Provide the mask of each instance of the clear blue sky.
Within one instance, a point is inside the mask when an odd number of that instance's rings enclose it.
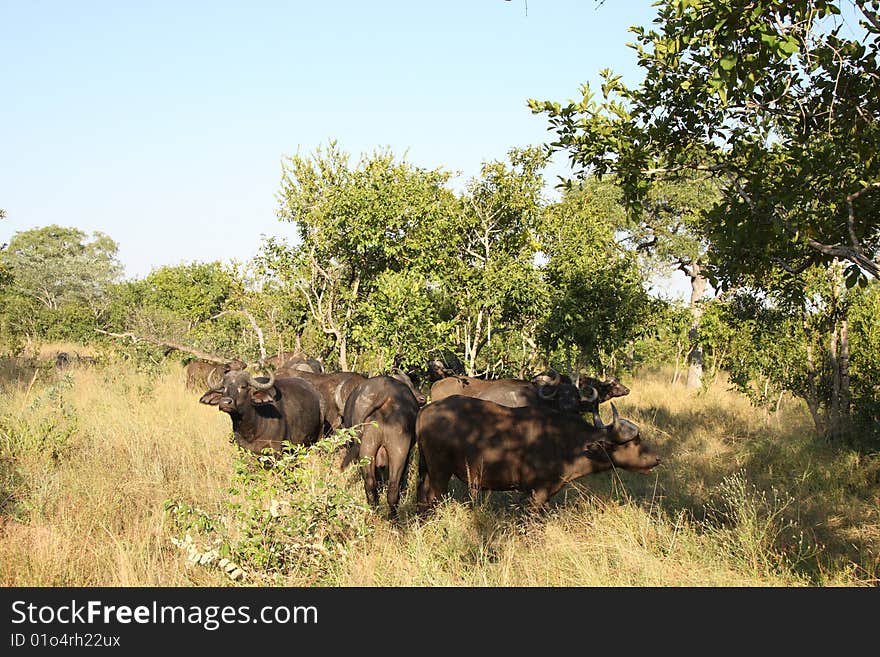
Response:
[[[631,83],[639,80],[629,25],[649,25],[655,14],[647,0],[482,0],[339,2],[59,2],[0,0],[0,205],[9,215],[0,225],[0,244],[20,230],[54,223],[105,232],[117,241],[127,276],[141,276],[158,266],[193,261],[247,259],[256,253],[263,235],[294,236],[293,228],[274,217],[283,155],[309,152],[335,138],[352,157],[386,146],[416,165],[461,172],[460,182],[478,174],[481,162],[504,158],[509,147],[541,143],[549,137],[545,116],[531,114],[525,103],[529,97],[562,101],[576,97],[581,82],[597,83],[599,70],[609,66]]]

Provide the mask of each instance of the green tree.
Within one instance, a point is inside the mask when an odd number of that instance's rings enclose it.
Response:
[[[223,313],[240,308],[245,297],[244,281],[234,265],[229,266],[216,262],[195,262],[156,268],[143,278],[121,282],[113,287],[112,301],[106,324],[110,330],[130,332],[138,336],[173,342],[228,357],[245,355],[255,356],[257,351],[253,334],[246,316]]]
[[[90,236],[78,229],[51,225],[15,233],[3,253],[3,265],[10,271],[13,281],[12,286],[21,294],[31,298],[47,309],[56,310],[67,303],[81,303],[97,310],[100,303],[106,299],[107,288],[123,271],[117,258],[118,244],[109,237],[97,230]]]
[[[703,374],[704,346],[699,339],[702,311],[708,285],[706,270],[710,262],[711,243],[703,236],[702,219],[718,200],[717,185],[706,176],[692,177],[659,181],[651,188],[641,206],[641,212],[627,214],[628,221],[623,225],[635,250],[641,255],[649,274],[677,270],[686,276],[690,285],[689,307],[691,318],[689,337],[687,386],[693,388],[701,387]]]
[[[51,225],[46,227],[17,232],[0,252],[0,271],[6,283],[0,287],[0,318],[6,337],[27,336],[51,339],[90,339],[95,323],[105,316],[110,301],[109,290],[123,270],[117,259],[117,244],[105,234],[98,232],[89,235],[78,229]]]
[[[352,165],[348,156],[331,141],[326,149],[319,148],[311,157],[294,156],[284,159],[278,210],[278,219],[296,224],[300,243],[291,248],[276,240],[266,242],[263,260],[276,270],[281,270],[306,302],[312,319],[330,339],[340,368],[349,369],[348,351],[351,333],[361,303],[374,292],[380,275],[388,271],[434,272],[447,259],[442,247],[450,234],[449,219],[455,216],[456,197],[445,187],[449,177],[446,172],[425,170],[397,160],[390,151],[377,151]]]
[[[546,113],[558,137],[551,147],[567,150],[578,169],[598,175],[615,172],[629,208],[640,213],[655,183],[698,172],[712,177],[719,187],[720,202],[703,215],[701,234],[713,247],[707,273],[718,289],[744,285],[769,291],[805,290],[806,282],[797,279],[811,267],[836,268],[836,261],[847,265],[845,279],[849,285],[879,273],[880,234],[876,220],[880,195],[880,158],[876,157],[880,123],[880,62],[877,51],[880,28],[876,3],[860,0],[848,4],[823,0],[771,1],[757,3],[750,0],[662,0],[653,30],[634,26],[636,52],[646,77],[638,87],[628,88],[611,71],[603,71],[602,98],[597,100],[586,84],[580,100],[563,105],[550,101],[529,101],[533,111]],[[839,313],[829,329],[837,342],[827,344],[831,356],[848,353],[846,315]],[[846,416],[846,358],[839,358],[836,367],[840,397],[836,402]]]
[[[507,162],[495,161],[484,163],[479,176],[468,181],[454,229],[448,233],[445,245],[452,257],[442,274],[442,285],[457,309],[455,320],[456,338],[467,372],[474,375],[479,369],[487,373],[505,364],[506,353],[495,354],[496,358],[485,359],[494,338],[506,333],[519,334],[532,345],[547,293],[534,260],[540,246],[536,237],[544,204],[542,190],[544,183],[542,173],[547,157],[539,148],[510,149]],[[478,359],[483,349],[488,350]]]
[[[623,221],[623,207],[618,203],[619,192],[611,185],[588,180],[578,186],[569,188],[560,202],[550,206],[545,212],[541,231],[542,251],[546,262],[543,269],[548,291],[547,313],[541,326],[540,341],[550,353],[557,351],[564,354],[565,368],[577,376],[584,368],[604,373],[614,352],[635,339],[646,319],[648,299],[633,252],[624,250],[615,238],[615,227]]]
[[[451,346],[454,321],[444,316],[441,298],[437,290],[432,288],[424,275],[411,271],[396,272],[389,270],[379,275],[373,292],[360,307],[356,325],[351,335],[363,352],[371,352],[370,363],[361,358],[362,368],[368,371],[388,371],[392,366],[408,370],[422,369],[435,349]]]
[[[855,292],[850,315],[852,319],[852,336],[851,340],[852,352],[851,367],[853,402],[854,413],[861,430],[866,433],[872,433],[876,444],[880,439],[880,320],[880,283],[876,283]]]

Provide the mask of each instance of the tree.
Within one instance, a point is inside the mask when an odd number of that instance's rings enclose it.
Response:
[[[216,316],[223,311],[238,308],[244,293],[244,284],[235,268],[216,262],[195,262],[156,268],[143,278],[120,283],[113,288],[113,302],[110,307],[107,326],[117,330],[129,331],[141,336],[175,341],[205,348],[218,353],[241,354],[251,346],[250,340],[244,338],[251,330],[242,317],[232,316],[213,321]]]
[[[479,176],[468,181],[454,232],[448,233],[447,244],[452,258],[446,261],[448,266],[440,273],[442,286],[457,309],[455,320],[456,335],[467,373],[473,375],[478,369],[487,373],[503,363],[504,357],[477,362],[482,350],[491,346],[493,337],[509,332],[518,333],[533,344],[546,290],[534,262],[539,246],[536,236],[543,206],[542,192],[543,182],[542,172],[547,159],[539,148],[510,149],[507,162],[493,161],[484,163]]]
[[[704,216],[718,200],[717,184],[706,176],[661,181],[652,186],[643,203],[641,212],[628,214],[628,221],[624,226],[637,252],[649,263],[662,269],[672,268],[683,273],[689,281],[691,290],[688,306],[691,314],[689,337],[687,386],[698,389],[702,384],[704,352],[703,345],[699,339],[702,308],[708,285],[706,270],[709,264],[711,244],[703,235],[701,224]]]
[[[22,294],[31,298],[47,309],[56,310],[66,303],[83,303],[93,307],[106,298],[107,287],[121,274],[122,268],[117,258],[118,244],[102,232],[96,231],[90,237],[78,229],[51,225],[46,227],[22,231],[14,234],[3,254],[3,265],[10,270],[13,280],[13,287]]]
[[[348,369],[349,340],[359,305],[375,291],[380,275],[388,271],[434,272],[448,257],[445,242],[452,233],[448,228],[449,218],[455,216],[455,197],[445,186],[450,176],[445,172],[424,170],[397,160],[390,151],[377,151],[352,166],[347,155],[332,141],[326,149],[319,148],[311,157],[294,156],[284,159],[278,210],[278,220],[294,222],[301,243],[291,248],[278,241],[267,241],[264,261],[288,278],[307,303],[312,318],[324,334],[331,338],[340,369]]]
[[[447,317],[440,306],[443,301],[436,289],[432,289],[424,275],[411,271],[392,271],[388,270],[378,276],[374,291],[360,307],[352,336],[362,350],[370,352],[371,367],[361,368],[371,371],[389,371],[393,366],[409,371],[422,369],[433,351],[450,345],[454,322]]]
[[[721,201],[703,215],[701,234],[713,247],[707,274],[718,289],[746,285],[760,290],[803,289],[797,278],[812,266],[829,268],[842,261],[849,286],[880,273],[880,233],[876,220],[880,198],[880,160],[876,157],[880,125],[880,62],[877,43],[880,27],[876,2],[853,0],[851,21],[859,25],[846,25],[840,11],[845,3],[823,0],[769,1],[757,3],[752,0],[664,0],[659,3],[655,30],[634,26],[639,63],[646,75],[641,85],[631,89],[610,71],[603,71],[602,99],[597,102],[588,86],[582,86],[582,99],[564,106],[552,101],[529,101],[533,111],[546,113],[557,138],[550,148],[567,150],[581,173],[616,173],[629,208],[641,212],[655,182],[701,172],[717,182]],[[839,352],[846,352],[846,317],[842,315],[836,329]],[[840,375],[841,401],[847,397],[845,363]]]
[[[604,373],[612,353],[635,337],[638,326],[644,322],[647,300],[642,278],[632,252],[625,251],[615,239],[615,227],[623,221],[623,209],[618,201],[620,193],[611,185],[588,180],[579,185],[570,187],[560,201],[545,210],[540,235],[545,262],[543,272],[548,291],[547,311],[540,330],[540,342],[549,353],[560,351],[565,354],[565,369],[577,376],[585,368]]]
[[[92,327],[108,311],[110,286],[123,270],[117,259],[117,244],[105,234],[96,231],[90,236],[78,229],[51,225],[15,233],[6,247],[0,251],[0,270],[6,279],[0,302],[4,333],[11,336],[18,335],[38,336],[53,339],[85,339],[92,335]]]

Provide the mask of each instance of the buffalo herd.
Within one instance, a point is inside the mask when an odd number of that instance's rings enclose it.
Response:
[[[340,428],[352,431],[340,467],[359,462],[367,502],[375,508],[379,501],[379,482],[383,479],[390,518],[395,518],[413,447],[418,446],[417,510],[423,516],[446,494],[452,475],[466,484],[473,495],[480,490],[515,490],[526,494],[532,509],[539,509],[567,483],[584,476],[616,468],[647,474],[660,463],[660,458],[642,443],[638,426],[620,416],[612,401],[612,421],[607,426],[600,417],[599,404],[631,392],[616,379],[570,378],[551,369],[531,379],[485,379],[465,376],[437,361],[429,361],[425,373],[432,386],[427,396],[399,368],[386,375],[371,376],[349,371],[325,372],[321,361],[286,352],[253,367],[235,358],[224,364],[190,363],[186,372],[188,388],[203,382],[208,389],[199,400],[230,415],[235,443],[256,453],[281,452],[284,442],[309,446]],[[266,367],[267,375],[254,375],[247,370]]]

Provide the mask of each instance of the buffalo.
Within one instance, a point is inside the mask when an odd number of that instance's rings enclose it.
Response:
[[[612,402],[613,423],[606,427],[596,413],[592,424],[579,415],[531,407],[507,407],[485,400],[456,395],[430,404],[420,411],[416,424],[416,439],[419,450],[418,510],[423,515],[446,493],[450,478],[454,475],[467,484],[473,496],[479,490],[517,490],[528,494],[531,508],[540,508],[567,483],[584,476],[615,468],[647,473],[660,463],[661,458],[642,445],[638,426],[620,417]]]
[[[459,374],[455,369],[449,367],[441,360],[437,359],[433,359],[428,361],[426,369],[428,379],[433,383],[447,377]]]
[[[588,386],[597,391],[598,395],[596,400],[587,406],[584,410],[591,413],[598,411],[598,404],[608,401],[614,398],[628,395],[631,392],[629,388],[621,384],[617,378],[612,378],[604,381],[592,377],[580,378],[580,386]]]
[[[407,386],[413,394],[420,408],[427,403],[427,397],[417,388],[408,374],[399,369],[394,369],[390,375],[393,378]]]
[[[460,395],[487,400],[509,407],[529,406],[547,408],[572,413],[579,413],[597,399],[597,391],[588,388],[584,391],[570,383],[563,382],[558,374],[554,377],[547,377],[531,381],[510,378],[506,379],[486,380],[469,377],[455,376],[447,377],[434,383],[431,388],[431,401],[438,401],[452,395]]]
[[[266,358],[262,362],[263,365],[275,370],[281,367],[288,360],[298,355],[297,352],[289,351],[282,351]]]
[[[294,444],[311,445],[321,437],[323,426],[321,396],[312,384],[300,378],[277,378],[271,372],[268,377],[253,377],[249,372],[237,369],[226,372],[220,382],[215,384],[216,372],[209,375],[209,390],[199,399],[202,404],[216,405],[220,411],[228,413],[232,421],[234,437],[237,444],[258,454],[267,448],[281,454],[284,440]]]
[[[343,427],[355,428],[359,436],[349,446],[341,465],[343,470],[356,459],[367,457],[368,461],[361,469],[366,497],[369,504],[374,507],[378,504],[377,468],[387,468],[386,498],[388,503],[390,519],[396,518],[401,489],[405,485],[412,446],[415,444],[415,425],[420,405],[411,387],[392,376],[380,375],[368,379],[357,386],[348,397],[343,414]]]
[[[233,359],[227,363],[221,364],[195,360],[187,364],[185,368],[186,384],[186,388],[193,389],[202,388],[207,385],[209,376],[221,376],[231,370],[244,370],[247,364],[238,359]]]
[[[292,369],[283,371],[283,376],[302,379],[311,383],[318,391],[321,397],[325,424],[324,432],[328,434],[341,426],[342,420],[342,413],[347,399],[352,390],[368,378],[356,372],[345,371],[329,373],[318,373],[304,370]]]
[[[281,376],[291,376],[293,372],[301,371],[315,373],[324,373],[324,368],[321,362],[317,359],[305,357],[300,354],[296,354],[282,362],[282,364],[276,367],[276,375]]]

